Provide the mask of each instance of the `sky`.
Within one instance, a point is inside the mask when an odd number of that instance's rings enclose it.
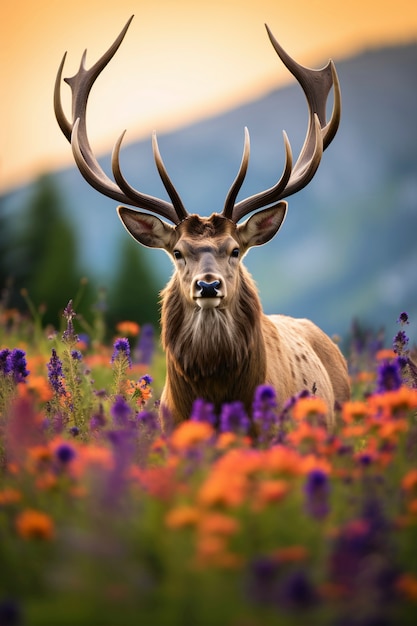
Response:
[[[25,183],[50,170],[73,164],[70,147],[59,129],[53,113],[52,96],[56,73],[64,52],[68,52],[64,73],[64,78],[76,74],[83,51],[87,48],[87,67],[91,66],[112,43],[131,15],[136,15],[122,45],[93,88],[88,109],[89,139],[97,153],[108,151],[123,130],[127,128],[126,142],[149,136],[154,128],[160,133],[222,111],[254,98],[292,79],[278,59],[267,38],[264,23],[268,24],[278,41],[299,63],[318,68],[330,58],[336,60],[373,47],[417,40],[417,3],[413,0],[292,0],[123,0],[106,3],[100,0],[2,0],[0,14],[0,193]],[[62,89],[64,108],[70,114],[70,88],[64,83]]]

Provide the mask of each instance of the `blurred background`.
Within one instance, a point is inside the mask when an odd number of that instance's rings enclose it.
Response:
[[[86,47],[88,68],[110,46],[131,14],[136,14],[123,44],[92,90],[88,112],[89,139],[106,171],[110,172],[110,150],[123,129],[128,129],[121,158],[123,172],[132,185],[146,193],[167,198],[153,162],[150,135],[155,127],[165,164],[189,212],[204,214],[220,211],[241,159],[244,125],[251,133],[251,163],[239,199],[272,185],[281,174],[284,160],[282,129],[288,132],[294,155],[298,155],[307,129],[307,109],[302,90],[277,58],[263,27],[265,21],[285,49],[302,64],[318,68],[334,58],[342,87],[342,122],[337,136],[324,155],[318,173],[307,188],[289,199],[289,214],[278,236],[266,246],[251,250],[245,261],[258,285],[265,311],[311,318],[330,334],[347,335],[354,319],[365,327],[384,328],[389,340],[396,332],[399,313],[408,311],[412,324],[409,334],[415,341],[417,322],[417,8],[413,0],[400,0],[387,6],[372,0],[335,3],[329,0],[284,3],[275,0],[203,2],[187,0],[121,1],[108,6],[92,0],[55,3],[50,1],[6,0],[1,7],[0,75],[3,87],[0,103],[0,285],[3,306],[25,309],[24,288],[37,308],[42,307],[45,322],[57,325],[66,302],[82,291],[77,308],[88,318],[93,307],[104,306],[109,323],[125,319],[158,324],[158,294],[173,270],[167,255],[135,244],[120,225],[113,202],[90,188],[73,164],[71,150],[55,120],[52,104],[53,83],[64,51],[69,50],[63,76],[74,76]],[[70,118],[70,88],[62,84],[63,103]]]

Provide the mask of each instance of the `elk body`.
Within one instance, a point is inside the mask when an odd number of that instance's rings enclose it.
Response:
[[[281,47],[267,28],[272,45],[283,62],[298,80],[306,96],[309,112],[309,121],[305,143],[294,166],[292,160],[291,147],[284,132],[286,159],[283,174],[274,186],[244,200],[235,202],[247,170],[249,158],[249,135],[246,128],[242,161],[237,175],[228,193],[222,213],[213,213],[210,218],[188,213],[168,175],[159,152],[155,132],[152,137],[155,162],[171,202],[147,195],[133,188],[125,179],[120,168],[119,155],[123,134],[116,143],[112,156],[113,181],[105,174],[91,150],[86,131],[86,109],[89,92],[96,78],[118,49],[130,23],[130,19],[109,50],[88,70],[84,67],[85,53],[78,74],[66,80],[73,92],[73,123],[66,120],[60,100],[60,88],[64,58],[58,72],[55,88],[55,113],[64,134],[71,143],[75,160],[83,176],[98,191],[124,204],[144,209],[147,213],[124,207],[118,207],[119,216],[130,234],[144,246],[164,249],[174,261],[174,274],[162,294],[161,333],[167,368],[165,385],[161,399],[162,415],[169,413],[176,423],[188,418],[194,401],[199,397],[213,403],[218,411],[223,403],[241,400],[250,414],[254,391],[259,384],[274,385],[280,404],[303,390],[313,391],[327,402],[329,425],[334,421],[334,405],[349,398],[349,384],[346,363],[339,349],[328,336],[310,321],[279,315],[266,316],[263,312],[255,284],[241,261],[251,247],[266,244],[277,232],[285,219],[287,204],[283,199],[303,188],[313,177],[319,165],[323,151],[336,135],[340,117],[340,93],[336,71],[332,62],[320,70],[311,70],[296,63]],[[326,123],[326,101],[332,86],[334,90],[334,104],[330,121]],[[245,222],[239,223],[241,218],[253,213]]]

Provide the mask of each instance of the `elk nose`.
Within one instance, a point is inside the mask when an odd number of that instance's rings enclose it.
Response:
[[[202,280],[198,280],[197,285],[200,290],[199,297],[204,298],[214,298],[219,296],[219,288],[221,283],[220,283],[219,279],[209,283]]]

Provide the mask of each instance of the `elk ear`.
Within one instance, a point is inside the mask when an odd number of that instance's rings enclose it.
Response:
[[[287,211],[287,202],[281,201],[276,205],[254,214],[242,224],[238,226],[238,231],[240,235],[242,242],[246,248],[263,244],[269,241],[277,232],[281,226],[285,218]]]
[[[145,246],[149,247],[166,249],[168,246],[175,228],[152,215],[136,211],[125,207],[120,206],[116,209],[123,224],[132,237]]]

